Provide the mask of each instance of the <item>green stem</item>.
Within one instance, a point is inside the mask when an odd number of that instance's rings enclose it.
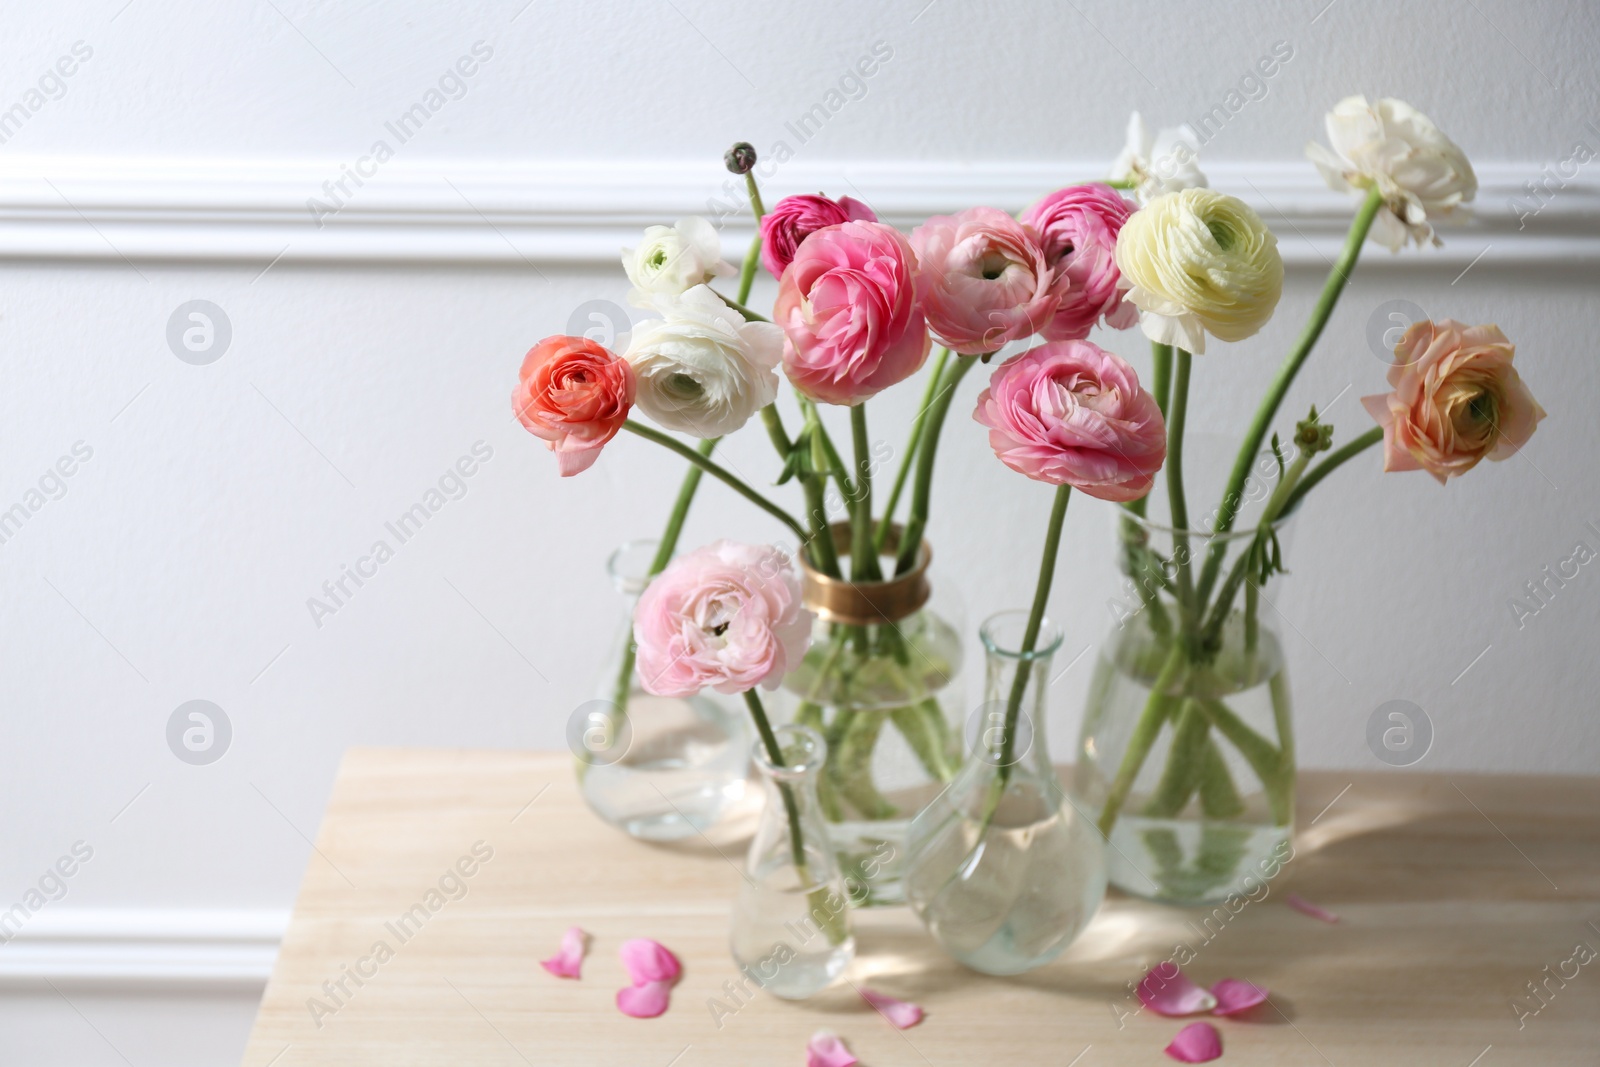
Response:
[[[859,581],[882,581],[882,576],[872,544],[873,529],[872,518],[872,460],[870,452],[870,442],[864,402],[850,407],[852,439],[856,472],[854,482],[856,492],[851,502],[852,526],[852,565],[853,579]]]
[[[1214,530],[1218,535],[1230,531],[1243,500],[1244,486],[1274,417],[1300,368],[1308,358],[1348,281],[1377,213],[1383,206],[1382,193],[1375,187],[1370,189],[1352,221],[1345,244],[1329,275],[1322,292],[1300,337],[1283,362],[1256,412],[1243,440],[1218,510]],[[1220,545],[1214,545],[1200,584],[1202,596],[1209,593],[1221,564]]]
[[[1062,485],[1057,488],[1050,517],[1033,600],[1021,645],[1018,651],[1018,661],[1007,703],[1004,729],[999,756],[999,779],[1002,786],[1009,778],[1013,757],[1015,735],[1023,697],[1034,666],[1033,656],[1053,581],[1063,527],[1071,492],[1070,485]]]
[[[1251,766],[1262,783],[1276,824],[1287,825],[1291,812],[1289,783],[1292,783],[1292,764],[1286,766],[1283,753],[1251,728],[1219,699],[1196,697],[1195,701],[1212,725],[1230,741]]]
[[[771,323],[771,319],[747,307],[742,300],[735,300],[721,293],[715,293],[730,309],[737,311],[747,322],[758,322]],[[758,236],[754,248],[759,253],[760,240]],[[744,289],[744,279],[741,277],[741,289]],[[751,261],[747,256],[746,265]]]
[[[1192,624],[1194,613],[1194,591],[1190,566],[1189,520],[1183,478],[1183,450],[1192,357],[1190,353],[1176,349],[1176,370],[1167,422],[1168,434],[1168,453],[1166,463],[1166,476],[1174,542],[1174,560],[1177,570],[1179,593],[1180,620],[1187,631]]]
[[[1193,698],[1185,698],[1179,709],[1165,768],[1143,811],[1146,816],[1160,818],[1173,818],[1184,808],[1200,783],[1201,760],[1209,734],[1208,720],[1196,707]]]
[[[951,354],[949,348],[942,348],[935,360],[917,414],[914,419],[909,439],[882,516],[874,536],[874,547],[877,554],[883,551],[896,510],[909,475],[925,429],[927,412],[943,374],[947,361]]]
[[[1286,499],[1281,510],[1283,514],[1291,514],[1306,494],[1320,482],[1345,462],[1383,440],[1383,427],[1373,428],[1330,453],[1307,473]]]
[[[905,574],[915,565],[928,518],[931,495],[931,484],[939,437],[954,395],[961,379],[980,361],[980,357],[957,357],[954,365],[946,370],[943,381],[927,412],[927,420],[917,458],[917,468],[910,511],[896,566],[896,574]]]
[[[1266,547],[1259,536],[1254,542],[1243,550],[1217,592],[1209,617],[1205,620],[1203,629],[1213,635],[1220,632],[1240,586],[1247,583],[1252,597],[1256,592],[1255,582],[1248,582],[1249,570],[1258,553]],[[1272,526],[1284,512],[1288,500],[1293,498],[1311,457],[1302,451],[1289,466],[1264,508],[1257,530],[1269,536]],[[1253,638],[1247,625],[1247,651],[1253,651]]]
[[[1151,392],[1164,419],[1167,413],[1171,388],[1172,364],[1172,346],[1152,341],[1152,373]],[[1142,518],[1147,514],[1149,494],[1125,505],[1132,512]]]
[[[686,472],[677,497],[647,575],[652,578],[661,572],[673,557],[687,514],[696,492],[703,473],[699,466],[691,465]],[[626,715],[637,651],[637,647],[630,635],[626,643],[614,692],[618,717]],[[709,458],[721,438],[710,438],[702,441],[698,447],[699,454]]]
[[[793,445],[782,423],[781,414],[777,411],[776,402],[761,408],[760,415],[769,438],[780,458],[786,460]]]
[[[1112,783],[1098,822],[1102,835],[1108,838],[1135,780],[1157,737],[1165,719],[1164,707],[1167,701],[1167,691],[1183,663],[1182,644],[1175,640],[1151,688],[1149,696]]]
[[[635,434],[669,449],[698,466],[783,523],[804,543],[808,538],[806,530],[786,511],[766,498],[739,478],[707,457],[672,437],[630,419],[624,422],[624,427]]]

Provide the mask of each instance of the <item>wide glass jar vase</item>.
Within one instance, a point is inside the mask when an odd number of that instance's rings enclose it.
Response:
[[[907,573],[881,582],[849,582],[819,573],[802,557],[804,603],[816,616],[814,640],[803,661],[783,679],[795,723],[815,729],[826,739],[826,762],[816,782],[820,806],[856,907],[904,903],[903,879],[909,821],[953,779],[961,758],[960,721],[962,643],[957,629],[929,607],[931,592],[927,571],[932,552],[925,542],[914,566]],[[900,529],[892,527],[883,547],[885,573],[892,573]],[[832,527],[839,556],[847,557],[851,542],[847,523]]]
[[[1217,535],[1162,526],[1125,511],[1116,516],[1117,553],[1124,579],[1121,598],[1112,602],[1114,624],[1100,651],[1082,723],[1074,795],[1108,838],[1110,882],[1128,893],[1177,905],[1211,903],[1249,892],[1276,875],[1290,856],[1296,773],[1289,690],[1279,635],[1269,620],[1274,576],[1282,570],[1281,522]]]
[[[649,579],[658,543],[652,539],[625,543],[608,557],[607,572],[621,598],[617,635],[599,673],[595,698],[579,706],[568,719],[567,742],[576,758],[581,793],[589,807],[605,822],[639,839],[671,842],[703,834],[741,804],[747,789],[751,737],[742,704],[709,691],[688,698],[662,697],[645,692],[636,669],[632,625],[634,608]]]

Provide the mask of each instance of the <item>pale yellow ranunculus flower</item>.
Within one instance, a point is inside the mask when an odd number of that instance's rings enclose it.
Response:
[[[1282,294],[1283,266],[1275,238],[1254,210],[1237,198],[1205,188],[1190,188],[1154,199],[1130,217],[1118,236],[1114,257],[1125,282],[1132,286],[1127,298],[1141,310],[1141,330],[1154,341],[1177,346],[1193,353],[1203,353],[1206,333],[1225,341],[1238,341],[1254,335],[1270,318]]]

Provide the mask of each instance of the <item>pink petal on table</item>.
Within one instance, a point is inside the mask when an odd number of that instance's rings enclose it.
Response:
[[[541,966],[551,974],[563,978],[580,978],[581,965],[584,957],[586,934],[580,927],[574,926],[567,929],[562,938],[560,950],[556,955],[541,962]]]
[[[1308,916],[1330,924],[1339,922],[1338,916],[1294,893],[1289,893],[1284,900],[1288,906]]]
[[[617,991],[616,998],[617,1008],[625,1014],[635,1018],[654,1018],[664,1013],[669,1005],[671,981],[647,981]]]
[[[924,1011],[920,1005],[902,1000],[865,988],[860,988],[860,995],[868,1004],[879,1012],[895,1027],[902,1030],[915,1026],[924,1018]]]
[[[623,943],[619,950],[620,958],[635,986],[649,982],[671,982],[677,979],[681,973],[681,964],[674,954],[658,942],[648,939],[633,939]]]
[[[1210,1011],[1217,1006],[1217,999],[1208,991],[1189,980],[1174,963],[1167,961],[1148,972],[1137,988],[1139,998],[1143,1004],[1159,1014],[1167,1016],[1185,1016]]]
[[[827,1031],[817,1031],[807,1043],[807,1067],[854,1067],[859,1061],[846,1047],[837,1035]]]
[[[1169,1057],[1180,1062],[1189,1063],[1202,1063],[1218,1059],[1222,1052],[1220,1036],[1216,1028],[1209,1023],[1197,1022],[1184,1027],[1164,1050]]]
[[[1212,1011],[1214,1015],[1225,1016],[1234,1015],[1248,1010],[1265,1002],[1269,995],[1267,990],[1250,982],[1231,978],[1227,978],[1216,983],[1210,988],[1217,1001],[1217,1007]]]

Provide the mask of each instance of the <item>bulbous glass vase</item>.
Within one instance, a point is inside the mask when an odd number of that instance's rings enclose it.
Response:
[[[747,790],[750,733],[742,707],[709,691],[686,699],[655,696],[645,691],[634,666],[633,609],[648,581],[657,541],[642,540],[625,543],[608,558],[607,572],[624,601],[618,635],[599,675],[597,697],[576,709],[568,722],[567,741],[576,758],[581,793],[589,807],[604,821],[637,838],[663,843],[703,834],[739,805]]]
[[[826,747],[823,738],[811,728],[789,725],[775,731],[785,763],[776,765],[760,741],[753,746],[752,755],[767,801],[747,856],[744,880],[734,907],[730,944],[732,956],[743,973],[769,993],[784,999],[803,999],[821,991],[842,975],[855,956],[850,917],[850,899],[817,798],[817,781],[824,767]]]
[[[986,700],[972,722],[970,754],[951,785],[911,822],[906,899],[931,934],[952,957],[974,970],[993,975],[1017,974],[1042,966],[1059,956],[1091,919],[1103,898],[1106,880],[1101,837],[1063,795],[1046,743],[1045,712],[1051,661],[1063,638],[1059,629],[1045,619],[1034,652],[1021,653],[1027,613],[1006,611],[989,618],[980,631],[986,652]],[[1008,725],[1008,710],[1021,673],[1024,687],[1014,725]]]

